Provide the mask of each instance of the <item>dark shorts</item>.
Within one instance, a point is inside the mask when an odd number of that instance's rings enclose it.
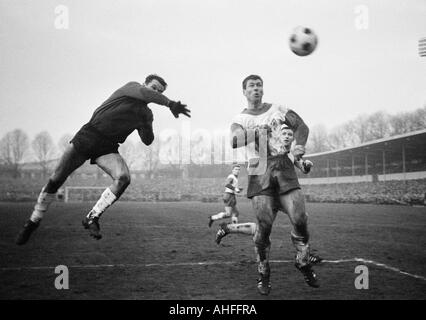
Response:
[[[232,193],[225,192],[223,195],[223,200],[226,207],[232,207],[236,206],[236,198],[235,194],[230,194]]]
[[[268,158],[265,173],[260,175],[248,175],[248,182],[247,197],[251,198],[258,195],[264,195],[271,196],[275,198],[292,190],[301,188],[295,171],[295,167],[291,160],[286,156],[277,156]]]
[[[112,142],[102,135],[94,128],[90,124],[86,124],[75,135],[70,142],[73,144],[77,152],[85,156],[89,159],[91,164],[95,164],[95,160],[100,156],[112,153],[118,153],[118,143]]]

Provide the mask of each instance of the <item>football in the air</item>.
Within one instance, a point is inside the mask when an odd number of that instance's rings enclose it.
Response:
[[[318,42],[318,37],[311,28],[301,26],[297,26],[293,31],[290,37],[289,42],[290,49],[298,56],[306,56],[310,54],[314,51],[317,46]]]

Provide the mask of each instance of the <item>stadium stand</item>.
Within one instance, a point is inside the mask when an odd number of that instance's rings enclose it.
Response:
[[[308,185],[317,184],[371,182],[396,180],[403,181],[415,179],[426,179],[426,129],[409,133],[368,142],[355,147],[336,150],[320,153],[306,155],[305,158],[314,162],[315,166],[311,173],[306,176],[299,176],[302,184]]]
[[[310,174],[299,176],[307,200],[313,202],[335,202],[422,205],[426,205],[426,129],[407,134],[369,142],[356,147],[315,154],[306,155],[305,158],[314,161],[314,167]],[[178,167],[159,170],[150,180],[144,171],[132,170],[132,183],[122,196],[121,201],[175,201],[179,200],[192,201],[221,201],[224,180],[231,170],[231,165],[223,164],[219,165],[191,165],[185,170]],[[23,166],[20,180],[0,173],[0,201],[34,201],[45,182],[34,163]],[[95,166],[86,164],[69,177],[59,195],[59,198],[65,200],[64,191],[66,187],[86,187],[86,191],[82,191],[70,197],[70,201],[95,201],[99,195],[99,187],[107,187],[111,181],[107,175]],[[240,176],[240,184],[246,191],[247,173],[243,167]],[[89,187],[95,187],[92,191]]]

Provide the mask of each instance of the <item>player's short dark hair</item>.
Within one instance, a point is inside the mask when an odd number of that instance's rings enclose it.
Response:
[[[149,84],[151,81],[156,80],[165,88],[167,87],[167,84],[163,78],[155,74],[151,74],[147,76],[145,80],[145,84]]]
[[[232,169],[237,168],[241,168],[240,164],[236,163],[234,163],[232,167]]]
[[[248,76],[243,80],[242,85],[243,89],[246,89],[246,85],[249,80],[261,80],[261,81],[263,85],[263,80],[260,76],[256,75],[250,75]]]

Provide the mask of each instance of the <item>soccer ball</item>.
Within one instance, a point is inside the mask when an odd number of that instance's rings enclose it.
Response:
[[[290,37],[289,42],[290,48],[296,55],[301,56],[306,56],[310,54],[314,51],[316,47],[318,42],[318,38],[311,28],[301,26],[297,26],[293,31]]]

